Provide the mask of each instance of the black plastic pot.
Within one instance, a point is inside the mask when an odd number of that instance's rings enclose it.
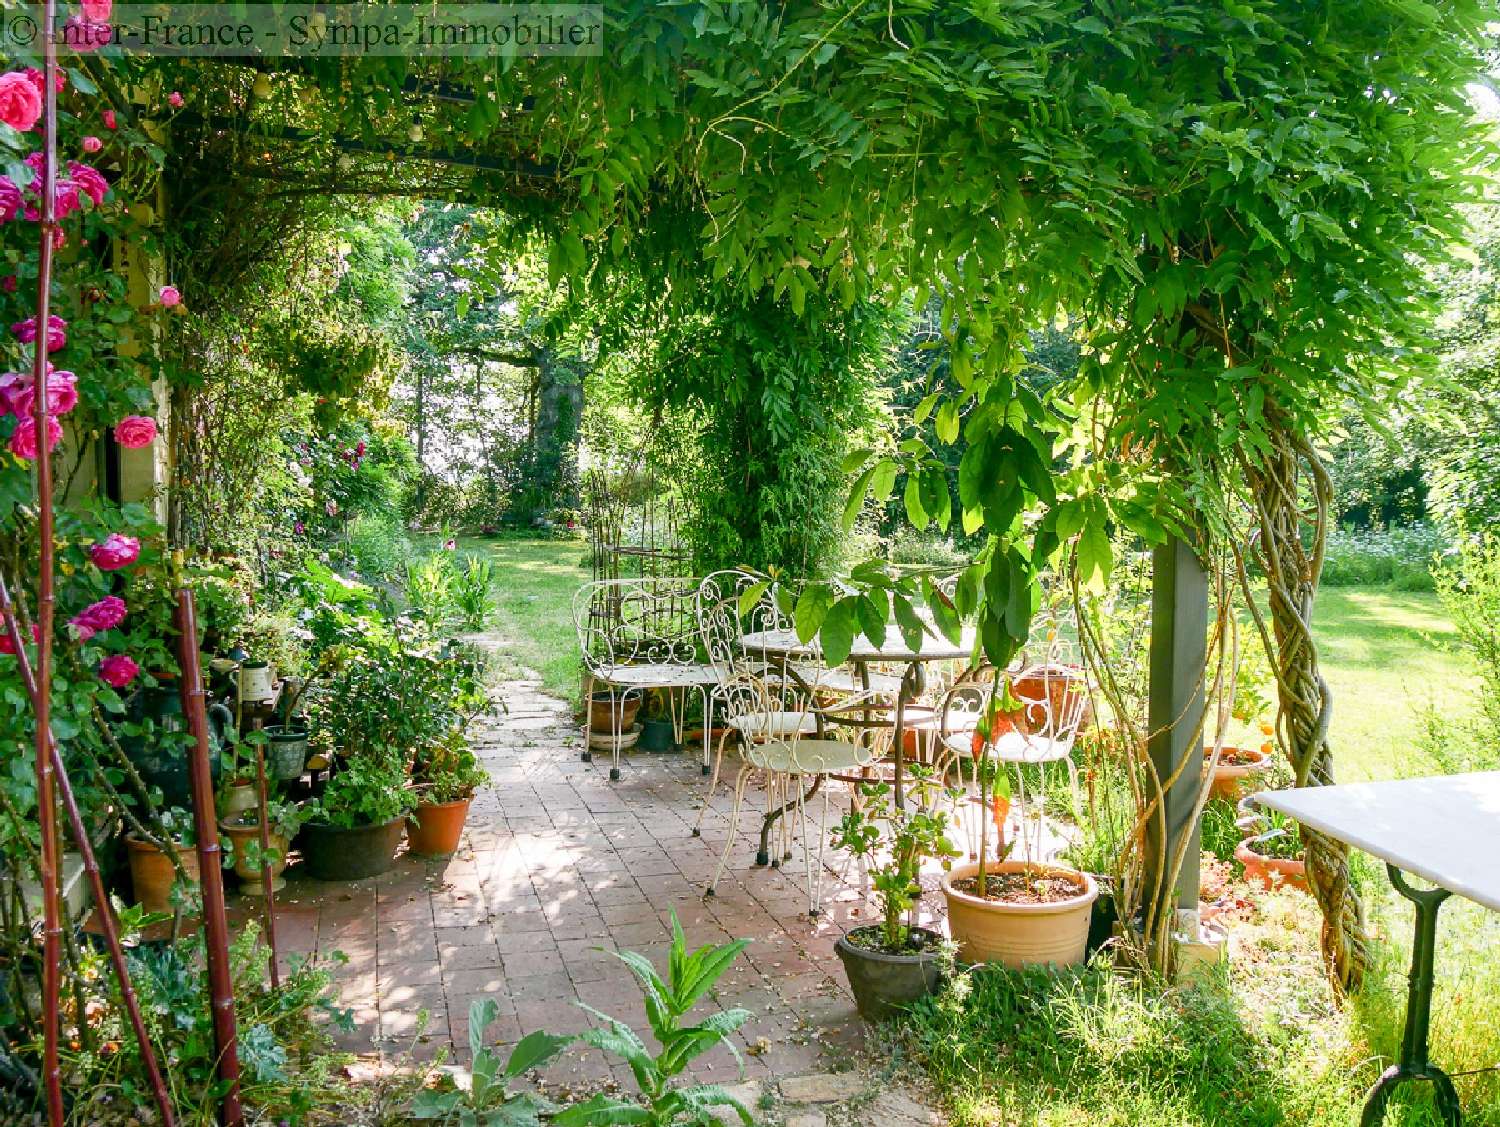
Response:
[[[841,960],[853,991],[858,1011],[865,1020],[878,1021],[898,1016],[904,1007],[935,992],[942,983],[939,945],[942,937],[926,929],[913,927],[912,934],[930,939],[931,949],[915,955],[891,955],[850,942],[849,935],[879,933],[879,925],[871,925],[855,929],[837,941],[835,949]]]
[[[348,829],[310,822],[303,825],[298,839],[307,873],[317,879],[329,881],[354,881],[379,875],[390,869],[403,836],[404,818],[396,818],[387,823],[363,826]]]
[[[1088,936],[1086,946],[1086,958],[1091,956],[1113,937],[1118,919],[1118,910],[1113,888],[1109,878],[1095,874],[1094,878],[1099,890],[1099,894],[1092,905]]]
[[[673,722],[665,717],[656,719],[648,719],[642,722],[640,735],[636,743],[636,748],[642,751],[660,753],[671,751],[675,744],[675,732]]]

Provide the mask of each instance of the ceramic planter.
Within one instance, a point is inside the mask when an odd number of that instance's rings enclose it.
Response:
[[[239,783],[227,787],[219,811],[222,820],[234,821],[238,815],[258,806],[257,787],[252,783]]]
[[[402,838],[404,818],[397,818],[385,823],[344,829],[318,823],[308,823],[303,826],[299,838],[303,858],[308,874],[317,879],[331,881],[352,881],[376,876],[390,869]]]
[[[154,844],[130,832],[126,838],[135,901],[150,912],[172,912],[170,895],[176,876],[171,859]],[[200,875],[197,852],[190,847],[178,847],[177,854],[189,879],[196,883]]]
[[[641,705],[641,698],[638,693],[627,696],[607,691],[592,693],[589,702],[589,727],[592,732],[610,736],[616,731],[625,732],[630,730]]]
[[[247,702],[268,700],[274,693],[274,670],[267,662],[247,661],[241,665],[239,677],[240,700]]]
[[[1031,866],[1021,860],[985,865],[988,874],[1035,872],[1066,878],[1078,888],[1077,895],[1057,902],[1032,904],[987,900],[954,889],[951,882],[979,874],[978,864],[959,865],[943,876],[941,886],[948,905],[949,931],[959,946],[959,958],[968,963],[997,962],[1012,967],[1031,965],[1074,965],[1084,961],[1097,888],[1090,874],[1051,865]]]
[[[1221,748],[1221,760],[1213,770],[1210,797],[1235,802],[1244,795],[1260,788],[1260,777],[1271,768],[1271,757],[1257,749],[1229,747]],[[1228,763],[1223,760],[1231,756],[1249,761],[1244,763]],[[1206,747],[1204,751],[1205,767],[1212,752],[1212,747]]]
[[[272,725],[264,729],[267,739],[265,747],[265,763],[268,776],[278,781],[287,782],[298,780],[305,769],[309,750],[309,735],[305,727]]]
[[[1247,881],[1257,883],[1268,890],[1280,885],[1290,886],[1305,892],[1309,891],[1304,860],[1283,859],[1262,854],[1254,850],[1254,839],[1246,839],[1236,847],[1234,856],[1244,867]]]
[[[264,892],[262,872],[259,862],[252,864],[248,856],[248,848],[252,842],[258,844],[260,840],[260,826],[258,821],[245,823],[230,818],[220,821],[220,830],[234,845],[234,872],[241,880],[240,893],[249,896],[263,896]],[[279,856],[271,863],[272,891],[279,891],[286,886],[280,874],[286,869],[289,841],[283,836],[274,832],[270,834],[271,846]]]
[[[913,932],[931,941],[931,948],[919,954],[895,955],[868,948],[851,941],[850,936],[879,935],[879,924],[854,929],[837,941],[835,949],[842,962],[861,1016],[870,1021],[882,1021],[899,1015],[905,1007],[936,991],[941,983],[939,935],[918,927]]]
[[[405,824],[409,851],[415,855],[438,857],[448,856],[457,851],[471,799],[465,798],[445,803],[419,805]]]

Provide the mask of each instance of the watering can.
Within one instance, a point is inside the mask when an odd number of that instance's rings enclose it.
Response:
[[[187,733],[188,727],[176,686],[169,684],[138,691],[127,701],[127,717],[136,724],[150,721],[155,730],[148,734],[120,736],[119,743],[147,786],[160,788],[164,806],[189,807],[191,792],[187,748],[180,733]],[[222,702],[212,702],[207,706],[209,758],[211,777],[217,783],[223,746],[235,738],[232,713]]]

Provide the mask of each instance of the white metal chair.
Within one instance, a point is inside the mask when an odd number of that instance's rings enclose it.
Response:
[[[709,690],[720,678],[713,665],[703,660],[694,608],[698,579],[650,577],[592,581],[581,586],[573,598],[573,613],[578,642],[589,678],[588,697],[599,684],[625,699],[653,690],[666,691],[673,711],[674,733],[680,744],[688,699],[696,692],[704,709],[702,771],[709,773]],[[610,779],[618,781],[623,738],[623,708],[613,708]],[[593,759],[586,735],[583,761]],[[682,693],[682,706],[679,710],[673,692]]]

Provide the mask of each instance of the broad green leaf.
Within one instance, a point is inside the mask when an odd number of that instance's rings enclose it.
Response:
[[[739,596],[738,605],[738,612],[741,617],[747,616],[755,609],[770,586],[771,580],[767,579],[755,582],[744,589]]]
[[[824,661],[831,669],[840,666],[847,661],[855,634],[855,608],[858,598],[846,597],[839,600],[830,607],[823,621],[819,636]]]
[[[797,602],[794,619],[796,633],[800,642],[805,645],[817,635],[833,602],[833,595],[827,585],[822,583],[810,583],[804,589]]]
[[[471,1057],[477,1059],[484,1048],[484,1035],[487,1028],[499,1017],[499,1006],[493,998],[485,997],[472,1000],[469,1011],[469,1027],[468,1032]]]
[[[920,474],[915,469],[908,474],[903,496],[904,503],[908,519],[917,530],[925,529],[929,520],[928,515],[923,505]]]
[[[509,1079],[513,1079],[553,1058],[575,1039],[571,1036],[557,1035],[535,1031],[522,1038],[512,1051],[506,1063],[504,1074]]]
[[[868,493],[871,481],[877,467],[871,466],[865,469],[856,480],[845,504],[842,519],[843,531],[848,532],[853,528]]]
[[[876,465],[871,484],[872,491],[877,501],[883,504],[888,501],[893,491],[899,467],[895,461],[889,459],[885,459]]]
[[[600,1093],[584,1103],[575,1105],[557,1113],[550,1122],[558,1127],[609,1127],[613,1125],[649,1125],[655,1121],[650,1111],[622,1098]]]

